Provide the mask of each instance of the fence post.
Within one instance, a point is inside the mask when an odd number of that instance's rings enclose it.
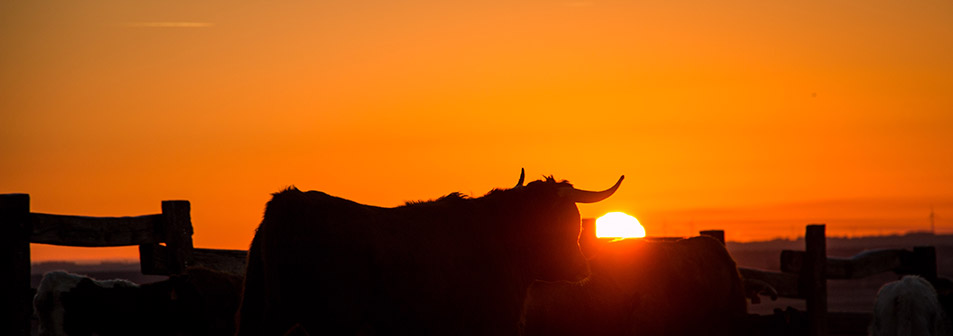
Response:
[[[190,216],[190,205],[189,201],[178,200],[174,201],[162,201],[162,212],[164,219],[165,229],[164,227],[165,240],[169,253],[168,258],[169,274],[179,274],[184,273],[185,269],[191,264],[191,258],[193,247],[192,237],[193,231]]]
[[[0,196],[0,269],[5,271],[0,277],[0,308],[2,323],[0,334],[7,335],[30,335],[32,310],[30,275],[31,270],[30,259],[30,237],[32,229],[29,221],[30,211],[30,202],[28,194],[5,194]]]
[[[828,330],[827,311],[826,250],[825,224],[813,224],[806,227],[805,242],[806,246],[804,266],[801,272],[801,285],[805,291],[808,320],[809,336],[826,336]]]
[[[705,231],[700,231],[700,235],[704,236],[708,236],[714,238],[719,241],[724,245],[726,244],[725,238],[725,234],[723,230],[703,230]]]

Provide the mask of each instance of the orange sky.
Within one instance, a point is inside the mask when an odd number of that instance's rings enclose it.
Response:
[[[478,196],[493,188],[512,186],[523,166],[530,177],[553,174],[588,190],[609,187],[621,173],[628,176],[618,194],[603,203],[579,206],[584,218],[621,210],[638,217],[650,235],[683,235],[709,228],[724,228],[730,241],[796,236],[806,223],[827,223],[830,235],[881,234],[928,229],[931,205],[936,211],[938,232],[953,231],[953,1],[842,1],[484,1],[461,4],[451,1],[236,1],[47,1],[0,2],[0,193],[31,193],[33,212],[99,216],[120,216],[159,213],[161,199],[190,199],[197,247],[246,249],[270,193],[293,184],[376,205],[390,206],[458,191]],[[135,258],[135,249],[65,249],[34,244],[33,259]]]

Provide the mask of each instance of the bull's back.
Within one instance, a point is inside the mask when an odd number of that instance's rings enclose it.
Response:
[[[736,335],[737,322],[745,316],[747,311],[742,281],[735,262],[722,244],[716,240],[708,237],[697,237],[678,241],[673,245],[658,250],[660,284],[654,288],[666,288],[664,297],[649,291],[642,296],[646,311],[661,313],[667,316],[686,316],[694,323],[686,323],[682,320],[668,321],[663,329],[674,335]]]
[[[700,297],[704,297],[716,299],[712,308],[714,310],[737,315],[743,315],[747,313],[747,303],[744,292],[743,281],[738,270],[737,265],[723,244],[716,240],[708,237],[697,237],[680,241],[687,246],[684,250],[690,251],[693,262],[686,266],[696,268],[699,272],[688,272],[696,277],[692,283],[703,289],[707,283],[712,288],[723,289],[713,294],[697,293]]]
[[[643,315],[640,319],[643,324],[651,326],[668,335],[735,335],[735,322],[746,314],[746,304],[742,281],[735,262],[721,243],[714,239],[706,237],[697,237],[678,241],[674,243],[660,243],[646,246],[651,259],[645,263],[644,270],[647,276],[637,281],[641,308]],[[694,322],[686,324],[683,317]]]
[[[615,242],[604,248],[592,262],[592,276],[587,285],[565,284],[534,284],[527,302],[526,329],[528,335],[734,335],[733,322],[746,315],[746,304],[741,279],[734,261],[718,241],[704,237],[671,242],[629,241]]]
[[[264,218],[257,231],[250,250],[239,327],[239,335],[263,335],[282,334],[297,323],[305,325],[321,325],[320,329],[340,333],[354,332],[343,328],[362,324],[367,314],[364,308],[371,297],[370,293],[372,272],[367,266],[370,242],[376,235],[374,215],[380,208],[370,207],[317,192],[300,192],[296,188],[277,193],[267,205]]]

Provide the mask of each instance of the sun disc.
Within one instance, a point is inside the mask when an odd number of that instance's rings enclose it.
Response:
[[[645,237],[645,230],[636,218],[627,214],[620,212],[610,212],[596,220],[596,225],[595,233],[597,237],[604,238],[640,238]]]

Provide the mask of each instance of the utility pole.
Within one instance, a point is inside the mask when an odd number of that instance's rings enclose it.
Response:
[[[935,235],[936,234],[935,229],[935,215],[934,208],[931,204],[930,221],[930,223],[931,233]]]

